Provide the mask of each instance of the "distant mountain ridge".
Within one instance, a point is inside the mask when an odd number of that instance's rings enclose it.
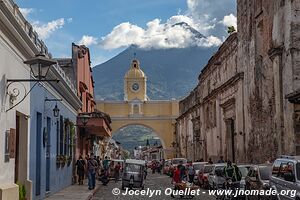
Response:
[[[131,45],[121,53],[106,62],[96,66],[93,69],[93,75],[95,83],[95,99],[116,100],[123,100],[124,94],[124,80],[124,76],[130,67],[130,64],[134,56],[140,61],[141,68],[145,73],[147,77],[147,94],[150,99],[155,100],[171,99],[172,98],[179,99],[185,96],[196,86],[198,75],[209,59],[216,50],[216,47],[207,48],[203,47],[193,46],[185,48],[157,49],[142,49],[135,45]],[[173,26],[181,26],[193,33],[194,38],[197,39],[205,38],[206,37],[195,29],[184,22],[173,24]]]

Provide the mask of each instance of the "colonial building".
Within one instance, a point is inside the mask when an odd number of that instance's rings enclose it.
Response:
[[[78,133],[76,137],[76,159],[81,155],[84,157],[92,153],[103,158],[105,149],[111,135],[111,129],[110,125],[111,121],[109,115],[100,111],[95,110],[94,91],[94,82],[92,72],[89,49],[83,45],[77,45],[73,43],[72,46],[72,58],[62,58],[58,59],[59,64],[60,64],[65,72],[71,77],[72,77],[77,89],[78,95],[82,103],[82,105],[78,110],[79,115],[77,121]],[[84,119],[81,119],[83,115]]]
[[[190,95],[180,102],[180,116],[177,120],[177,151],[179,155],[185,155],[189,158],[196,160],[202,158],[208,159],[210,156],[214,159],[221,155],[236,162],[264,162],[281,154],[299,154],[299,115],[298,111],[299,103],[299,65],[300,57],[299,50],[300,22],[299,13],[300,3],[296,1],[285,1],[237,0],[238,13],[238,32],[230,35],[200,73],[198,85]]]
[[[14,183],[18,183],[23,192],[26,191],[26,199],[41,199],[50,194],[62,189],[71,184],[72,178],[72,168],[71,164],[73,155],[72,147],[75,134],[75,130],[77,111],[81,106],[81,102],[77,95],[77,91],[73,83],[63,70],[51,56],[43,42],[39,39],[37,34],[19,11],[18,6],[11,1],[5,0],[0,3],[0,52],[1,62],[0,72],[2,79],[0,86],[1,90],[1,110],[0,114],[2,135],[0,133],[0,156],[4,158],[0,161],[1,174],[0,172],[0,199],[7,200],[19,199],[18,187]],[[44,74],[36,74],[38,70],[33,65],[36,61],[43,65],[48,66],[50,70],[46,70]]]
[[[242,134],[236,135],[233,127],[236,127],[236,130],[242,131],[243,124],[242,117],[236,108],[242,107],[239,97],[242,93],[242,83],[243,73],[237,67],[236,61],[237,51],[237,34],[233,33],[226,40],[204,68],[198,78],[199,82],[198,86],[191,92],[189,96],[184,99],[180,102],[180,116],[177,120],[177,142],[179,151],[178,156],[187,158],[190,160],[198,160],[202,158],[206,160],[209,158],[216,159],[222,154],[227,159],[234,160],[240,154],[244,154],[242,142],[239,146],[236,140],[243,141]]]

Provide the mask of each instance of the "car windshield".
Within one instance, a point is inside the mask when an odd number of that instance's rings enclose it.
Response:
[[[200,170],[203,166],[203,164],[193,164],[194,169],[196,170]]]
[[[242,177],[246,177],[249,171],[249,168],[244,166],[240,166],[238,167],[242,175]]]
[[[208,173],[212,172],[213,168],[213,166],[205,166],[203,171],[204,173]]]
[[[125,171],[130,172],[140,172],[140,168],[141,166],[140,165],[132,164],[127,164],[125,168]]]
[[[268,180],[270,179],[272,167],[270,166],[263,166],[259,167],[259,172],[261,180]]]
[[[173,161],[172,159],[172,164],[179,164],[181,160],[183,163],[184,164],[188,163],[187,162],[187,160],[183,159],[174,159]]]

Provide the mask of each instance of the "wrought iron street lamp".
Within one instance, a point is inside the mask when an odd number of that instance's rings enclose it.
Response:
[[[81,114],[83,115],[79,115],[78,117],[82,123],[84,127],[86,126],[88,122],[91,117],[90,115],[86,114]]]
[[[8,84],[7,85],[6,90],[7,88],[7,93],[10,97],[10,103],[13,104],[14,102],[20,94],[20,90],[16,87],[15,87],[10,90],[10,88],[15,84],[13,83],[18,83],[22,85],[24,91],[24,95],[17,103],[13,105],[8,109],[5,111],[7,112],[15,107],[25,100],[25,99],[35,86],[40,82],[49,82],[53,81],[55,82],[59,82],[59,80],[55,79],[54,80],[46,79],[46,77],[51,66],[57,63],[57,61],[46,57],[44,54],[39,54],[23,63],[30,65],[31,72],[35,79],[7,79]],[[29,91],[27,91],[25,85],[21,82],[35,82],[35,84],[31,87]]]
[[[53,113],[54,117],[58,117],[59,115],[60,110],[57,105],[58,104],[56,104],[53,110]]]
[[[82,122],[83,126],[82,127],[82,131],[80,131],[81,143],[80,153],[82,154],[83,152],[83,141],[84,143],[83,139],[85,134],[85,126],[86,126],[88,122],[91,117],[90,115],[86,114],[80,114],[78,117],[78,119]]]
[[[31,71],[34,77],[39,80],[45,79],[47,75],[51,65],[53,65],[57,63],[58,62],[52,59],[48,58],[43,54],[38,54],[33,58],[26,61],[23,63],[30,65]]]

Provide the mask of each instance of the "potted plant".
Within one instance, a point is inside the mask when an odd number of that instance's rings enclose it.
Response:
[[[26,200],[27,199],[26,196],[26,189],[24,185],[19,183],[16,184],[19,186],[19,200]]]
[[[67,162],[68,159],[66,155],[61,155],[61,164],[63,168]]]
[[[72,156],[70,156],[67,158],[67,162],[68,166],[71,164],[72,160]]]

